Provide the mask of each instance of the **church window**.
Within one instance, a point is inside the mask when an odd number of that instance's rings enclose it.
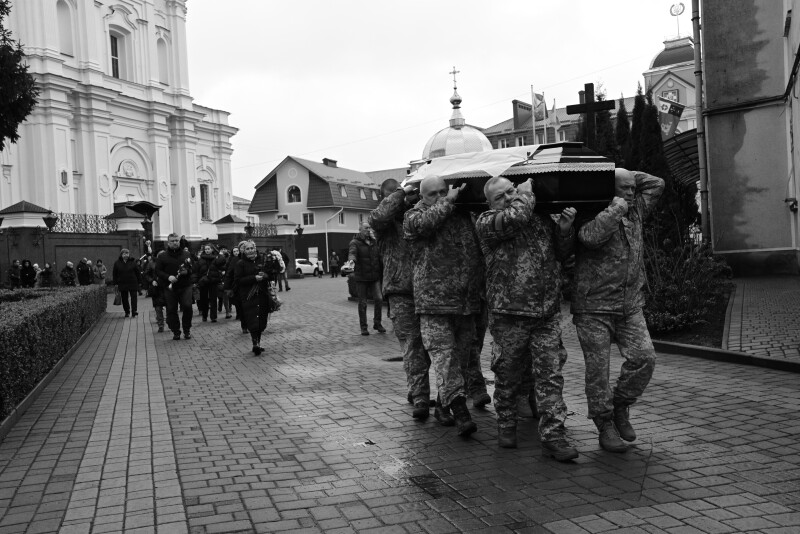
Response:
[[[74,55],[72,19],[71,9],[66,0],[58,0],[57,5],[57,14],[59,33],[59,42],[60,52],[65,55],[70,56]]]
[[[373,190],[371,193],[372,199],[372,200],[377,201],[378,199],[377,192]]]
[[[501,149],[506,148],[508,147],[508,143],[507,139],[500,139],[498,142],[498,148]]]
[[[346,198],[348,196],[347,194],[346,187],[343,185],[339,185],[339,191],[341,196]]]
[[[111,35],[110,39],[111,55],[111,73],[114,78],[120,78],[120,66],[119,43],[119,39],[116,35]]]
[[[298,186],[292,185],[294,186],[290,186],[287,192],[287,203],[301,203],[301,192]]]
[[[166,85],[169,85],[169,65],[167,44],[164,39],[158,39],[157,44],[157,49],[159,76],[159,82]]]
[[[515,140],[515,146],[524,146],[525,144],[525,137],[523,136],[517,136]]]
[[[345,214],[343,211],[338,213],[338,221],[340,225],[344,225],[346,221]]]
[[[362,199],[366,199],[366,193],[364,189],[365,188],[358,188],[360,198]]]
[[[201,220],[210,220],[211,218],[210,208],[209,187],[207,184],[201,184],[200,187],[201,214]]]
[[[314,218],[314,214],[312,213],[303,213],[302,218],[303,216],[303,226],[314,226],[315,224]]]

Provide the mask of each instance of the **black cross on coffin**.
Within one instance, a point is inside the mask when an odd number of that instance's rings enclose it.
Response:
[[[586,119],[585,123],[586,139],[586,146],[595,150],[595,133],[596,127],[595,112],[603,110],[608,110],[615,109],[615,101],[595,101],[594,88],[594,83],[587,83],[584,85],[585,91],[579,92],[581,104],[575,105],[568,105],[565,112],[570,115],[581,114],[585,114]]]

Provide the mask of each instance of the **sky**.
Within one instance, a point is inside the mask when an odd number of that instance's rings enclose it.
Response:
[[[337,160],[339,166],[364,172],[403,167],[420,156],[429,137],[449,125],[455,66],[462,111],[467,124],[485,128],[512,117],[512,99],[530,102],[531,87],[544,94],[549,107],[578,103],[578,92],[587,81],[603,86],[609,98],[634,95],[639,82],[667,38],[691,35],[691,0],[684,0],[684,13],[676,18],[669,13],[676,0],[394,0],[188,0],[187,31],[190,90],[196,104],[230,112],[229,123],[240,130],[233,138],[232,172],[234,195],[250,199],[257,184],[288,155],[319,161],[325,157]]]

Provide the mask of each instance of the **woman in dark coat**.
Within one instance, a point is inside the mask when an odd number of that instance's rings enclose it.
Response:
[[[241,258],[234,270],[234,282],[242,307],[241,312],[244,316],[245,324],[251,335],[253,345],[252,352],[257,355],[262,353],[263,349],[260,345],[261,336],[268,323],[270,298],[270,282],[276,280],[277,275],[280,271],[280,265],[274,256],[270,253],[259,255],[254,242],[248,240],[242,245]]]
[[[244,320],[244,316],[241,312],[241,303],[239,300],[238,294],[235,290],[234,281],[235,268],[240,259],[240,247],[244,246],[244,241],[233,247],[232,251],[225,270],[224,283],[224,290],[228,296],[230,304],[235,307],[236,311],[235,320],[239,320],[244,334],[248,333],[247,327]]]
[[[32,265],[31,261],[27,259],[23,259],[20,271],[21,288],[31,288],[35,287],[36,279],[36,272]]]
[[[218,286],[221,277],[220,272],[214,265],[217,259],[217,255],[210,244],[205,244],[201,250],[197,264],[197,268],[193,272],[196,277],[196,283],[199,289],[200,296],[198,307],[201,313],[203,322],[206,322],[210,314],[211,322],[217,322],[217,310]]]
[[[114,264],[112,274],[113,278],[113,282],[117,287],[120,293],[123,307],[125,314],[125,318],[131,315],[134,317],[138,316],[137,307],[138,302],[137,298],[139,287],[142,281],[141,273],[134,259],[130,257],[130,253],[128,249],[123,248],[120,253],[120,257]]]

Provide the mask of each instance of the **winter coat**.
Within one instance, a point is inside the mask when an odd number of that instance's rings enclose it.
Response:
[[[24,288],[31,288],[35,287],[36,279],[36,272],[32,265],[28,262],[23,262],[23,265],[20,270],[20,286]]]
[[[195,281],[200,287],[204,287],[218,283],[220,280],[220,274],[217,269],[211,270],[218,256],[215,254],[202,254],[200,258],[196,263],[196,269],[194,273]]]
[[[380,250],[376,241],[372,239],[366,234],[362,232],[349,243],[348,261],[352,261],[355,263],[354,272],[355,282],[371,282],[378,281],[381,275],[380,256]]]
[[[107,268],[104,264],[99,266],[95,265],[93,268],[94,276],[96,281],[101,284],[105,284],[105,281],[107,272]]]
[[[559,228],[549,215],[534,214],[535,199],[534,195],[524,194],[513,200],[508,208],[488,210],[477,218],[476,227],[486,264],[486,295],[489,312],[525,316],[536,318],[548,318],[560,311],[561,269],[560,262],[571,253],[574,245],[574,230],[565,238],[561,237]]]
[[[7,269],[8,283],[11,289],[19,288],[21,285],[21,268],[18,266],[12,266]]]
[[[234,279],[235,267],[239,260],[240,256],[231,255],[227,262],[223,283],[224,290],[234,290]]]
[[[135,261],[129,257],[126,262],[121,256],[114,264],[112,270],[113,283],[117,286],[120,291],[138,291],[142,279],[140,270]]]
[[[234,283],[244,316],[244,324],[250,332],[262,332],[266,327],[268,319],[268,293],[270,281],[274,275],[267,276],[259,282],[255,277],[260,272],[267,273],[270,267],[265,264],[265,256],[259,254],[253,261],[241,255],[234,268]]]
[[[165,306],[166,304],[164,293],[164,287],[157,277],[155,269],[156,265],[156,259],[151,259],[146,266],[143,274],[143,278],[146,285],[153,300],[153,306]],[[154,280],[157,285],[153,285]]]
[[[410,243],[414,260],[413,279],[415,310],[419,314],[446,314],[463,315],[480,313],[482,300],[484,296],[484,271],[483,258],[471,216],[448,200],[441,200],[430,206],[420,201],[406,213],[403,226],[404,236]]]
[[[168,248],[165,252],[157,257],[155,269],[160,284],[164,287],[169,287],[171,282],[169,280],[169,276],[176,276],[177,280],[173,285],[174,290],[184,289],[192,285],[192,272],[193,266],[190,253],[180,249],[174,251]]]
[[[90,266],[85,262],[82,259],[78,264],[76,268],[78,284],[82,286],[89,285],[93,283],[94,275]]]
[[[60,276],[62,285],[67,286],[76,286],[76,273],[73,267],[66,266],[60,271]]]
[[[51,268],[43,268],[38,275],[39,283],[39,287],[52,287],[52,282],[53,272]]]
[[[646,282],[643,257],[643,223],[659,199],[664,189],[664,181],[660,178],[641,172],[634,172],[636,183],[636,193],[626,215],[620,206],[612,204],[593,219],[581,226],[577,233],[576,265],[574,279],[575,288],[571,308],[573,314],[588,313],[628,315],[641,309],[644,304],[644,297],[641,290]]]
[[[384,296],[397,295],[406,295],[411,296],[413,292],[413,261],[411,257],[411,248],[403,237],[403,216],[409,208],[405,200],[406,193],[402,189],[393,193],[382,200],[376,209],[369,214],[369,224],[376,231],[383,268],[382,276]]]

